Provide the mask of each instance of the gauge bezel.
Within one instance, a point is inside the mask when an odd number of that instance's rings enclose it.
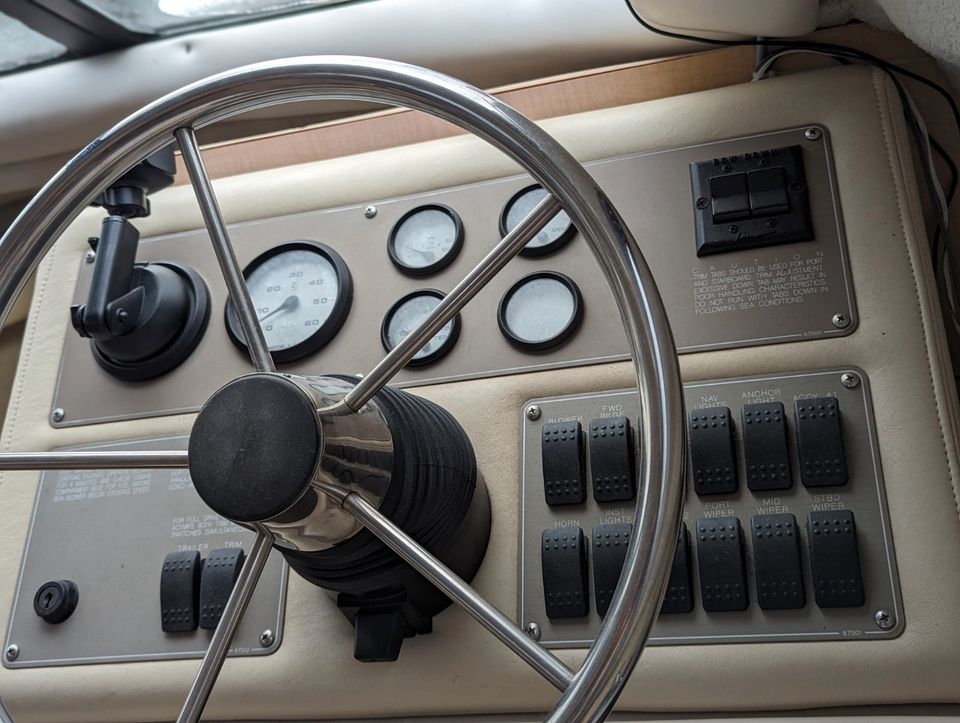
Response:
[[[427,288],[415,290],[403,296],[393,303],[384,315],[381,324],[381,342],[385,351],[390,352],[393,348],[390,344],[388,334],[389,322],[398,309],[405,303],[411,299],[420,296],[431,296],[442,300],[446,294],[436,289]],[[449,353],[455,345],[461,332],[461,320],[459,312],[452,319],[453,325],[449,337],[433,352],[421,358],[411,359],[404,368],[413,368],[431,365]]]
[[[558,238],[543,246],[533,247],[526,245],[519,251],[519,255],[532,258],[549,255],[559,250],[570,242],[578,231],[570,219],[569,226]],[[542,184],[530,184],[513,194],[502,208],[499,221],[499,229],[501,238],[505,237],[509,231],[507,224],[507,217],[511,208],[519,198],[534,189],[543,189]]]
[[[315,252],[328,260],[333,267],[338,280],[338,294],[332,310],[326,321],[312,334],[300,343],[290,347],[270,352],[275,363],[279,364],[288,363],[302,359],[319,351],[333,339],[342,327],[349,313],[352,303],[353,286],[349,268],[340,255],[332,247],[317,241],[301,239],[286,242],[270,248],[253,259],[243,270],[244,279],[266,261],[285,252],[296,250],[307,250]],[[231,320],[232,301],[228,298],[224,308],[224,321],[230,339],[242,351],[247,352],[247,344],[234,328],[234,324],[240,327],[235,311]]]
[[[555,348],[563,344],[579,329],[584,313],[584,307],[583,298],[578,286],[570,277],[558,272],[545,270],[528,274],[514,283],[501,299],[498,307],[497,318],[499,328],[506,339],[513,345],[525,351],[540,352]],[[526,284],[540,278],[548,278],[561,282],[570,292],[574,301],[574,307],[573,314],[567,324],[559,333],[548,339],[536,342],[530,341],[517,336],[509,327],[506,320],[506,308],[514,294]]]
[[[387,240],[387,251],[391,261],[402,273],[414,277],[422,277],[431,275],[447,267],[454,261],[461,251],[464,240],[464,228],[461,218],[453,208],[439,203],[428,203],[414,208],[406,212],[393,226]],[[453,245],[445,255],[431,264],[421,267],[410,266],[401,261],[395,249],[396,238],[398,231],[405,221],[414,215],[425,210],[438,210],[446,214],[455,223],[455,236]]]

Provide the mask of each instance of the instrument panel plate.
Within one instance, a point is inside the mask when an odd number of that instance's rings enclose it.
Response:
[[[807,140],[802,127],[736,139],[596,161],[584,164],[618,208],[639,243],[659,285],[680,353],[846,335],[856,329],[857,317],[827,130],[817,141]],[[425,287],[447,292],[500,240],[499,220],[502,208],[516,192],[530,184],[530,176],[521,175],[410,196],[372,201],[378,213],[367,219],[363,205],[316,211],[229,226],[237,256],[242,266],[271,247],[293,239],[317,240],[334,248],[345,260],[354,279],[354,300],[349,316],[335,339],[319,352],[282,368],[296,374],[367,373],[384,354],[378,331],[385,313],[400,297]],[[550,256],[515,258],[462,312],[462,333],[452,350],[434,365],[402,370],[393,381],[401,387],[629,359],[616,303],[582,235],[578,235]],[[209,329],[189,360],[164,377],[134,384],[119,382],[94,362],[88,344],[68,326],[53,405],[64,413],[52,426],[68,426],[196,411],[214,390],[229,380],[250,371],[249,361],[229,340],[222,320],[226,295],[206,231],[199,230],[142,240],[137,258],[142,261],[174,260],[195,268],[210,286],[213,308]],[[803,146],[815,240],[697,258],[689,164],[695,161],[798,144]],[[497,310],[503,295],[522,277],[544,269],[570,276],[583,294],[584,321],[573,337],[554,349],[530,353],[510,344],[497,327]],[[425,204],[442,204],[456,210],[463,222],[464,240],[461,252],[449,266],[423,279],[403,275],[390,261],[386,244],[393,226],[410,211]],[[78,257],[79,279],[73,303],[85,301],[93,267]],[[833,322],[838,314],[846,320],[839,326]]]

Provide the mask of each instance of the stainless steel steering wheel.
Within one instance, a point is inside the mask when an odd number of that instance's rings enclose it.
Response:
[[[359,411],[562,207],[588,242],[616,299],[635,365],[642,417],[636,524],[619,585],[602,628],[582,667],[577,673],[532,639],[356,492],[329,484],[324,491],[563,693],[548,721],[589,721],[602,719],[611,709],[639,657],[660,604],[678,535],[685,469],[683,409],[678,364],[668,322],[652,276],[638,246],[609,200],[582,166],[548,134],[512,108],[477,89],[445,75],[409,65],[378,59],[333,56],[298,58],[247,66],[199,81],[144,107],[92,142],[46,184],[0,240],[0,324],[5,321],[15,299],[46,252],[85,206],[122,172],[175,139],[181,151],[231,298],[243,326],[253,363],[259,372],[275,371],[197,144],[194,130],[237,114],[281,103],[322,99],[346,99],[389,104],[424,111],[453,123],[491,143],[525,168],[550,194],[451,291],[420,326],[392,351],[343,398],[338,414]],[[244,610],[271,549],[273,537],[265,527],[254,525],[259,531],[178,720],[198,721]],[[29,452],[0,454],[0,470],[188,467],[187,452]]]

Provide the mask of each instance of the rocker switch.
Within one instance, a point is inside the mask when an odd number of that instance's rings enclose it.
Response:
[[[582,427],[578,421],[561,423],[545,424],[542,431],[542,464],[545,499],[548,505],[578,504],[584,502],[586,496],[585,483]]]
[[[212,630],[216,628],[221,618],[226,604],[245,559],[245,554],[241,548],[223,548],[211,551],[204,562],[200,588],[200,628]]]
[[[737,467],[730,410],[725,406],[692,410],[689,414],[689,443],[692,461],[692,468],[695,491],[699,495],[734,493],[738,488]]]
[[[697,544],[701,593],[704,610],[709,612],[745,611],[748,604],[742,535],[740,523],[736,517],[701,518],[697,523]]]
[[[689,536],[685,522],[681,522],[680,532],[667,588],[659,614],[674,614],[691,612],[693,608],[693,603]]]
[[[163,632],[168,633],[190,632],[196,630],[198,625],[198,612],[201,565],[200,553],[195,550],[170,553],[166,556],[162,565],[160,583],[161,623]]]
[[[620,578],[632,529],[632,524],[607,524],[594,527],[592,533],[593,571],[597,613],[602,617],[605,616]]]
[[[546,614],[550,619],[583,617],[588,614],[589,602],[586,552],[583,533],[581,527],[565,527],[545,530],[542,535],[541,560],[545,607]]]
[[[810,512],[807,523],[811,569],[816,602],[820,608],[861,607],[865,601],[854,514],[848,510]]]
[[[841,428],[841,417],[838,399],[832,397],[796,400],[795,404],[797,445],[801,480],[806,487],[837,486],[847,484],[848,474]]]
[[[594,419],[589,425],[590,467],[594,498],[598,503],[631,500],[635,494],[635,484],[630,420],[624,416],[610,418]]]

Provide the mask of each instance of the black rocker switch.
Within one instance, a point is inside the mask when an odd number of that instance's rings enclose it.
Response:
[[[577,421],[569,422],[545,424],[542,431],[542,463],[545,499],[548,505],[578,504],[584,502],[586,495],[584,472],[583,438],[581,424]]]
[[[741,611],[747,609],[748,601],[741,527],[737,517],[704,518],[697,522],[697,545],[701,593],[704,611],[711,612]]]
[[[805,598],[802,576],[798,531],[795,516],[789,513],[753,516],[751,522],[758,605],[764,610],[787,609],[797,609],[805,606]]]
[[[695,490],[698,495],[734,493],[738,488],[737,469],[730,410],[724,406],[692,410],[689,414],[689,443],[692,461],[692,470]]]
[[[865,601],[854,513],[848,510],[811,512],[808,517],[807,527],[812,578],[816,602],[820,608],[861,607]]]
[[[204,561],[200,587],[200,629],[215,629],[222,616],[224,608],[236,581],[245,558],[242,548],[224,548],[213,550]]]
[[[588,613],[589,601],[586,552],[583,533],[580,527],[546,529],[542,535],[541,559],[546,616],[552,619],[585,617]]]
[[[589,428],[590,467],[594,498],[598,503],[631,500],[635,495],[635,483],[630,420],[626,416],[591,420]]]
[[[660,614],[674,614],[691,612],[693,608],[693,603],[689,535],[685,523],[681,522],[677,546],[665,595],[660,610]]]
[[[190,632],[197,629],[199,613],[199,596],[201,572],[201,562],[200,553],[195,550],[170,553],[166,556],[163,563],[160,582],[161,617],[162,630],[167,633]]]
[[[605,524],[592,528],[593,569],[596,611],[602,617],[606,615],[621,574],[632,529],[632,524]]]
[[[750,213],[750,206],[747,182],[747,175],[743,173],[736,173],[728,175],[721,175],[710,178],[709,183],[711,199],[711,210],[713,223],[719,223],[748,217]]]
[[[779,401],[744,405],[741,411],[741,430],[743,442],[746,481],[750,490],[759,491],[788,489],[792,484],[786,422],[783,404]]]
[[[847,484],[848,474],[841,428],[841,417],[838,399],[832,397],[796,400],[795,405],[797,446],[800,469],[800,477],[803,484],[808,487],[837,486]]]

